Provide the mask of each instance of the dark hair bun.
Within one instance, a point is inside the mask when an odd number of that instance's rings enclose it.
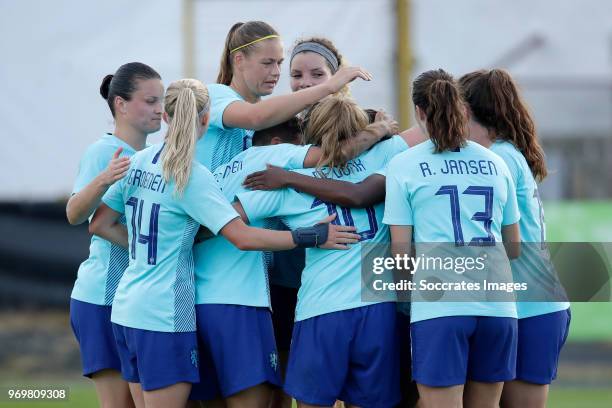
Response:
[[[111,80],[112,80],[114,75],[110,74],[105,76],[100,87],[100,93],[102,97],[106,100],[108,99],[110,86]]]

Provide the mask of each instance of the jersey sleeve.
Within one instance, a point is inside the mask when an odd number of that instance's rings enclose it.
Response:
[[[507,174],[506,178],[507,190],[507,199],[503,211],[503,219],[502,224],[503,226],[510,225],[517,223],[520,219],[520,212],[518,206],[517,196],[515,186],[511,176]]]
[[[383,161],[385,168],[395,156],[400,153],[408,149],[409,147],[401,136],[396,135],[387,141],[384,142],[384,161]]]
[[[405,141],[401,136],[397,135],[396,135],[391,138],[389,157],[389,161],[397,154],[402,152],[408,149],[409,147]]]
[[[117,149],[111,146],[107,146],[96,143],[88,148],[80,161],[79,166],[78,173],[72,189],[72,194],[76,194],[94,180],[99,174],[105,170],[114,153]]]
[[[380,176],[386,177],[388,166],[388,165],[389,164],[385,165],[373,173],[375,174],[382,175]]]
[[[400,162],[396,160],[392,160],[386,172],[386,189],[385,208],[383,222],[388,225],[414,225],[413,215],[413,211],[409,196],[405,180],[403,180]]]
[[[303,145],[283,144],[278,146],[284,146],[283,153],[287,159],[286,163],[284,167],[288,169],[294,169],[303,168],[305,159],[312,145]]]
[[[285,189],[280,190],[266,191],[250,191],[236,194],[236,198],[241,204],[249,220],[253,221],[278,216],[285,216],[301,212],[301,206],[294,206],[292,211],[290,200],[292,193],[297,194],[293,190]]]
[[[125,202],[123,196],[123,186],[125,178],[114,183],[107,191],[102,198],[102,202],[115,211],[122,214],[125,213]]]
[[[220,84],[212,84],[208,86],[211,103],[210,110],[210,125],[225,130],[226,128],[223,123],[223,115],[226,108],[232,103],[238,101],[244,101],[241,97],[228,86]]]
[[[183,197],[180,201],[183,210],[196,221],[207,228],[216,235],[226,224],[239,216],[238,214],[222,193],[214,177],[208,169],[198,163],[194,163],[192,167],[189,182],[183,193]]]
[[[501,157],[507,166],[511,177],[515,185],[518,186],[522,185],[522,170],[521,166],[516,157],[515,157],[504,149],[495,149],[494,153]]]

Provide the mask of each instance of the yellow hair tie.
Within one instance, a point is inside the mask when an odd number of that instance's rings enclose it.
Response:
[[[255,40],[248,43],[235,48],[231,50],[230,49],[230,54],[245,47],[246,47],[261,41],[272,38],[277,38],[280,36],[278,35],[268,35],[261,38]]]

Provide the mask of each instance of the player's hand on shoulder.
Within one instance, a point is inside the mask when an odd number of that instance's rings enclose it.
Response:
[[[274,190],[284,188],[288,186],[287,179],[289,172],[283,168],[267,164],[267,169],[249,174],[245,179],[243,183],[244,187],[251,190]]]
[[[399,123],[388,113],[381,109],[377,111],[374,122],[380,125],[384,128],[385,135],[395,135],[399,133]]]
[[[126,174],[130,166],[130,161],[129,157],[120,157],[121,152],[123,151],[123,147],[119,147],[115,152],[112,159],[110,161],[107,168],[101,175],[102,181],[105,185],[109,186],[113,184],[117,181],[123,178]]]

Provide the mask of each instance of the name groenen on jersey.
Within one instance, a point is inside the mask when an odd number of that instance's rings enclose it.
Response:
[[[127,184],[157,192],[164,193],[166,185],[162,175],[149,172],[141,169],[134,168],[130,170],[127,179]]]

